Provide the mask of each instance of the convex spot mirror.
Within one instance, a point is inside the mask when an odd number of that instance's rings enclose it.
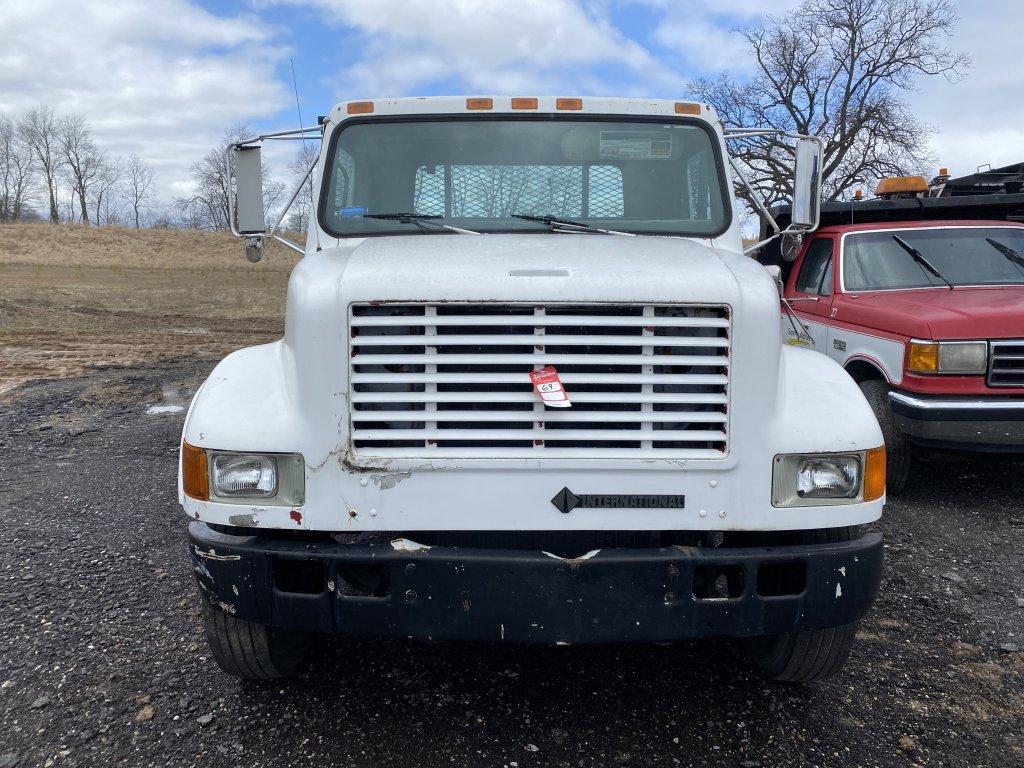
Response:
[[[245,241],[245,256],[246,260],[252,263],[257,263],[262,259],[264,250],[264,242],[262,238],[256,237],[247,237]]]
[[[820,211],[821,169],[821,147],[817,141],[802,139],[796,142],[794,189],[791,224],[795,230],[810,231],[818,228]]]
[[[244,235],[262,234],[267,230],[263,202],[261,149],[257,145],[231,148],[234,171],[235,185],[235,214],[238,233]]]

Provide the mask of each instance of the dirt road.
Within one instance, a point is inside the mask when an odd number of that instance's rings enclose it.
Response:
[[[1020,464],[992,461],[925,466],[904,498],[890,503],[881,527],[888,541],[881,602],[865,622],[844,675],[826,684],[796,688],[764,682],[729,642],[658,647],[531,648],[393,641],[325,641],[308,672],[290,683],[243,684],[220,673],[206,653],[184,535],[186,522],[175,500],[175,463],[182,413],[145,414],[166,395],[173,405],[185,402],[212,363],[191,359],[171,364],[92,372],[79,378],[30,385],[0,396],[0,513],[5,545],[0,549],[0,766],[158,766],[678,766],[1024,766],[1024,568],[1024,503]]]

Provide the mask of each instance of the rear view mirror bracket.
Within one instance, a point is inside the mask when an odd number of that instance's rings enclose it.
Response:
[[[793,214],[790,224],[785,230],[781,229],[755,189],[749,182],[734,158],[730,155],[729,162],[740,183],[746,188],[755,207],[773,231],[772,235],[745,248],[743,253],[751,253],[780,236],[802,237],[803,234],[814,231],[819,226],[820,208],[821,166],[824,147],[822,140],[816,137],[774,129],[746,128],[726,129],[724,134],[726,139],[740,139],[767,136],[786,137],[796,140],[794,151],[795,160],[794,177]]]
[[[245,258],[254,264],[262,258],[265,240],[270,238],[303,255],[306,250],[300,245],[278,234],[288,212],[316,167],[317,159],[313,161],[297,184],[274,224],[267,228],[263,203],[261,142],[265,140],[289,139],[306,140],[313,138],[322,138],[324,128],[322,124],[313,127],[296,129],[266,134],[242,140],[228,147],[225,159],[229,228],[234,236],[245,239]],[[319,136],[305,135],[316,132]]]

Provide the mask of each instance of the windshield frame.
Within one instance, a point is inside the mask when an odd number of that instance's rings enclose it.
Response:
[[[951,289],[946,284],[914,286],[890,288],[848,289],[845,283],[846,237],[863,234],[892,233],[903,233],[919,231],[947,230],[954,229],[958,230],[1013,229],[1024,231],[1024,227],[1013,226],[1009,221],[985,221],[979,220],[978,223],[965,223],[925,226],[882,227],[843,232],[840,239],[839,280],[841,294],[859,294],[906,291],[939,290],[947,292]],[[1017,288],[1024,289],[1024,283],[967,283],[957,282],[954,289],[969,288]]]
[[[363,232],[338,233],[328,227],[326,214],[329,186],[327,173],[333,168],[340,135],[352,125],[375,123],[459,121],[543,121],[605,122],[668,123],[697,126],[707,133],[714,156],[724,215],[721,226],[715,230],[703,232],[665,230],[661,231],[633,231],[628,228],[616,227],[622,231],[641,236],[662,236],[712,239],[721,236],[733,226],[734,217],[732,187],[727,177],[722,143],[718,134],[708,121],[690,117],[667,115],[647,115],[608,113],[570,113],[533,112],[527,113],[492,112],[485,114],[461,113],[439,113],[371,116],[348,118],[340,123],[331,135],[320,176],[320,189],[316,209],[318,227],[327,235],[339,239],[353,239],[382,236],[407,235],[450,235],[456,233],[439,229],[435,232],[422,231],[418,228]],[[484,229],[479,234],[553,234],[550,227],[542,226],[536,228],[518,227]]]

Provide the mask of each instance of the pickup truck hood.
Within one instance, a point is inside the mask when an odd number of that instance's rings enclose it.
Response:
[[[682,238],[540,233],[536,234],[484,235],[439,234],[367,238],[350,250],[341,280],[341,291],[344,301],[518,301],[715,302],[733,305],[739,300],[742,282],[745,289],[775,290],[765,270],[747,257]]]
[[[912,337],[938,339],[1024,338],[1024,286],[1016,287],[1000,286],[996,287],[959,287],[952,290],[945,288],[899,291],[867,292],[848,296],[837,316],[841,320]]]

